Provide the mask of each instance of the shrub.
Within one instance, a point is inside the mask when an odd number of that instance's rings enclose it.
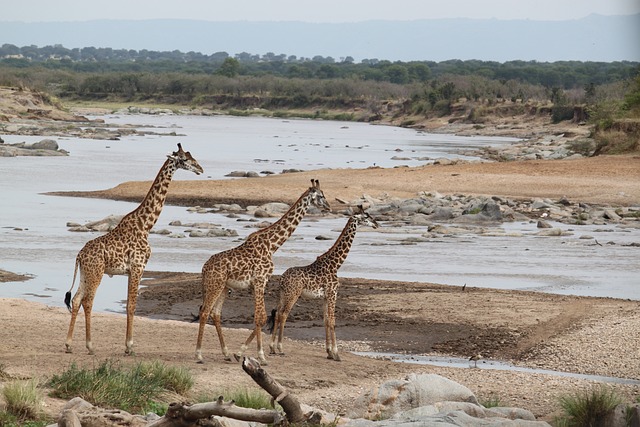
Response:
[[[605,416],[617,406],[621,401],[620,397],[611,389],[603,386],[560,398],[560,404],[565,414],[562,418],[558,420],[558,425],[565,425],[571,427],[592,427],[600,425]]]
[[[220,395],[226,400],[233,400],[237,406],[247,408],[258,409],[271,408],[271,397],[264,392],[260,390],[251,389],[244,387],[245,388],[226,389],[219,393],[208,393],[199,396],[197,400],[200,403],[216,401]]]
[[[141,362],[125,369],[113,362],[106,360],[95,370],[80,369],[74,364],[67,370],[60,375],[54,375],[49,384],[53,389],[52,396],[66,399],[78,396],[97,406],[122,409],[126,411],[145,411],[158,405],[156,401],[160,400],[170,392],[185,394],[193,386],[193,379],[191,375],[185,368],[169,367],[160,362]]]
[[[499,397],[495,395],[490,395],[488,398],[480,402],[483,407],[487,408],[501,407],[501,402]]]
[[[595,140],[588,138],[581,138],[568,143],[568,148],[571,152],[583,155],[583,156],[588,157],[595,151]]]
[[[6,403],[6,409],[8,413],[20,419],[25,420],[27,419],[36,420],[42,416],[42,395],[38,388],[38,383],[34,380],[26,381],[15,381],[7,383],[2,390],[3,397]]]

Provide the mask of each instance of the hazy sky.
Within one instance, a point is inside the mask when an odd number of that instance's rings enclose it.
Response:
[[[228,0],[224,1],[214,0],[109,0],[102,2],[79,2],[75,0],[19,0],[8,2],[3,6],[0,21],[19,21],[28,22],[51,21],[81,21],[99,19],[159,19],[163,18],[196,19],[210,21],[294,21],[317,22],[352,22],[381,19],[390,20],[402,20],[448,18],[478,18],[552,20],[578,19],[593,13],[604,15],[624,15],[640,13],[640,0],[385,0]]]

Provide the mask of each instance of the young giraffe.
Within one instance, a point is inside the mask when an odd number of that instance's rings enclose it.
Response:
[[[205,326],[210,315],[212,316],[225,360],[231,360],[228,349],[225,343],[221,327],[221,311],[227,293],[224,289],[244,289],[252,287],[255,301],[254,314],[255,328],[238,353],[233,355],[239,360],[250,343],[256,336],[259,361],[263,364],[267,364],[262,345],[261,329],[265,324],[267,319],[264,301],[264,292],[269,278],[273,272],[274,267],[272,256],[295,230],[312,204],[324,211],[330,211],[329,204],[320,188],[318,180],[311,180],[312,184],[279,220],[268,227],[253,233],[239,246],[213,255],[204,265],[202,269],[203,302],[199,314],[199,329],[196,348],[196,358],[201,364],[203,360],[201,348]]]
[[[70,353],[74,327],[80,306],[84,309],[86,328],[86,346],[90,354],[94,354],[91,338],[91,314],[93,302],[97,289],[101,282],[103,274],[114,275],[128,274],[126,346],[125,354],[133,354],[133,320],[136,304],[139,284],[151,251],[148,241],[148,235],[161,213],[172,177],[176,170],[183,169],[199,174],[204,171],[195,159],[178,144],[178,151],[172,153],[165,162],[158,173],[148,193],[137,209],[127,214],[113,230],[86,243],[77,255],[72,286],[65,296],[65,302],[71,314],[71,318],[66,341],[66,352]],[[71,301],[71,295],[79,267],[80,277],[78,290]]]
[[[271,354],[283,353],[282,343],[285,324],[289,313],[300,296],[307,298],[324,298],[324,320],[327,358],[340,361],[335,333],[335,310],[339,281],[337,272],[347,257],[359,226],[369,226],[378,229],[378,224],[360,205],[355,213],[351,215],[340,235],[332,247],[309,265],[289,268],[282,274],[279,289],[279,300],[277,308],[272,314],[269,320],[272,325],[272,331],[270,349]]]

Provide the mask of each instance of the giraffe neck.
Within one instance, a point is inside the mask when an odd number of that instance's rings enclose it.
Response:
[[[310,191],[307,191],[298,199],[280,219],[268,227],[255,234],[257,239],[258,238],[261,244],[268,246],[268,251],[272,254],[278,250],[281,245],[285,243],[287,239],[291,236],[305,215],[311,203],[311,198]]]
[[[337,240],[330,249],[318,257],[317,261],[327,265],[334,271],[338,270],[346,259],[350,250],[357,231],[357,224],[355,219],[352,216],[348,221]]]
[[[177,169],[174,162],[169,159],[167,159],[161,168],[152,184],[150,189],[144,199],[138,207],[123,218],[120,224],[124,224],[137,229],[148,234],[158,219],[165,202],[171,180],[174,173]]]

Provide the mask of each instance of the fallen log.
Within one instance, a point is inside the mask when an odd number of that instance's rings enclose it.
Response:
[[[307,420],[312,414],[304,414],[297,399],[292,395],[282,386],[270,377],[266,371],[262,368],[257,360],[253,358],[243,357],[242,369],[262,388],[272,396],[272,400],[278,403],[283,409],[289,423],[299,423]]]
[[[243,370],[263,389],[272,396],[272,402],[278,402],[285,412],[285,416],[275,409],[254,409],[238,407],[233,401],[225,402],[223,396],[218,397],[217,401],[190,405],[183,403],[172,403],[163,417],[148,425],[148,427],[189,427],[202,426],[204,421],[213,416],[221,416],[245,421],[276,425],[287,423],[298,423],[309,420],[314,414],[304,414],[297,399],[282,386],[270,377],[268,373],[262,368],[256,359],[244,357],[242,363]],[[209,420],[208,425],[213,426],[220,425],[214,420]]]
[[[239,420],[267,424],[279,424],[283,422],[283,417],[278,411],[274,410],[261,409],[259,410],[239,407],[232,401],[225,402],[221,395],[216,402],[211,402],[189,405],[182,403],[172,403],[163,417],[148,425],[148,427],[194,427],[199,420],[205,420],[213,416],[222,416]],[[218,425],[214,421],[211,425]]]

